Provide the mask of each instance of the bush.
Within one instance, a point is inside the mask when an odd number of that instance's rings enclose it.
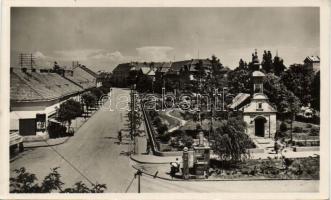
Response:
[[[51,138],[55,138],[62,137],[66,135],[66,132],[67,128],[65,126],[55,123],[50,122],[48,125],[47,129],[49,134],[50,139]]]
[[[161,124],[158,128],[157,126],[157,130],[159,135],[163,135],[168,129],[168,126],[165,124]]]
[[[14,170],[16,176],[10,178],[10,192],[13,193],[51,193],[55,192],[66,193],[103,193],[107,189],[106,184],[100,184],[96,183],[91,185],[90,187],[85,184],[81,181],[75,183],[73,187],[63,188],[64,184],[61,179],[61,174],[58,173],[58,167],[53,168],[47,176],[46,175],[42,181],[38,181],[38,179],[35,174],[28,172],[23,166],[22,168]]]
[[[160,135],[159,138],[162,143],[168,143],[170,139],[170,134],[168,133],[162,135]]]
[[[312,125],[308,123],[307,125],[306,123],[306,128],[312,128]]]
[[[302,127],[294,127],[293,132],[298,133],[304,132],[303,131]]]
[[[315,127],[314,126],[311,130],[310,134],[308,135],[313,136],[319,136],[319,131],[320,133],[319,128]]]
[[[181,142],[183,143],[184,147],[188,147],[188,148],[192,147],[192,146],[194,142],[192,137],[191,136],[183,135],[181,138]]]
[[[280,125],[280,131],[282,132],[286,132],[288,128],[287,127],[286,123],[284,122],[283,121]]]
[[[153,126],[154,124],[157,128],[158,127],[162,124],[162,121],[160,117],[156,117],[153,122]]]

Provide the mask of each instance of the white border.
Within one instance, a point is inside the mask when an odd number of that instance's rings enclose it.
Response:
[[[330,108],[329,106],[330,46],[330,23],[330,5],[328,0],[277,0],[272,1],[254,0],[172,0],[75,0],[3,0],[2,4],[1,45],[0,91],[1,91],[0,101],[1,105],[0,110],[0,125],[1,129],[0,150],[0,160],[2,161],[0,165],[0,198],[3,199],[69,199],[103,199],[107,198],[116,199],[210,199],[292,199],[327,199],[329,196],[329,168],[330,164],[329,155],[329,124],[330,120],[329,115]],[[174,193],[168,194],[164,193],[124,194],[117,193],[91,194],[14,194],[9,194],[9,154],[8,150],[9,136],[8,132],[9,128],[9,77],[10,55],[10,7],[299,7],[320,7],[320,39],[321,75],[321,158],[320,193]],[[247,184],[254,184],[249,182]]]

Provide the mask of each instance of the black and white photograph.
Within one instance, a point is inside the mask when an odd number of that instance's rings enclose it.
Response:
[[[295,199],[304,198],[305,194],[320,193],[324,183],[328,183],[329,135],[329,79],[329,52],[321,53],[322,8],[318,6],[272,7],[262,6],[221,7],[173,6],[122,6],[114,7],[16,6],[10,7],[7,57],[9,66],[0,66],[7,68],[8,108],[0,107],[9,129],[2,129],[2,137],[9,140],[3,145],[8,151],[8,170],[5,182],[9,195],[47,193],[58,194],[67,193],[127,193],[131,194],[148,193],[205,193],[245,193],[264,194],[298,194]]]

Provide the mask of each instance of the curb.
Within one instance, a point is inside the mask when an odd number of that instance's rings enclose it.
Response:
[[[48,144],[44,145],[32,146],[28,147],[26,146],[23,148],[31,149],[35,148],[50,147],[60,145],[65,143],[72,137],[74,136],[68,136],[65,140],[59,143],[47,145]],[[24,156],[23,155],[21,152],[20,154],[19,154],[13,158],[9,160],[10,162],[10,163]],[[91,118],[92,118],[92,116],[99,111],[99,109],[91,115],[88,119],[88,120],[87,120],[77,128],[76,132]]]
[[[169,164],[169,162],[156,162],[158,163],[154,162],[146,162],[138,160],[132,157],[132,155],[130,155],[130,159],[138,163],[143,164]]]
[[[67,142],[72,136],[70,138],[69,135],[66,139],[58,143],[54,144],[47,144],[47,143],[44,145],[29,146],[25,146],[24,148],[33,148],[48,147],[55,146],[63,144]],[[43,141],[46,142],[48,141]]]
[[[23,148],[35,148],[46,147],[50,147],[60,145],[66,143],[70,138],[74,136],[74,135],[72,136],[66,136],[68,137],[64,140],[58,143],[54,144],[48,144],[42,145],[32,146],[28,147],[30,146],[26,146]],[[81,127],[85,124],[86,124],[86,122],[94,116],[94,114],[98,112],[99,110],[99,109],[97,110],[91,114],[92,115],[77,128],[76,132],[78,132]],[[45,142],[47,142],[46,140]]]

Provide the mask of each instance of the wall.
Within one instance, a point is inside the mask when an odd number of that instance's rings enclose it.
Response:
[[[266,119],[265,128],[265,138],[274,138],[276,131],[276,114],[274,113],[262,113],[256,114],[258,113],[253,113],[247,114],[248,113],[244,114],[243,119],[247,124],[247,131],[246,133],[254,137],[255,137],[255,121],[254,121],[256,117],[261,116],[265,118]]]

